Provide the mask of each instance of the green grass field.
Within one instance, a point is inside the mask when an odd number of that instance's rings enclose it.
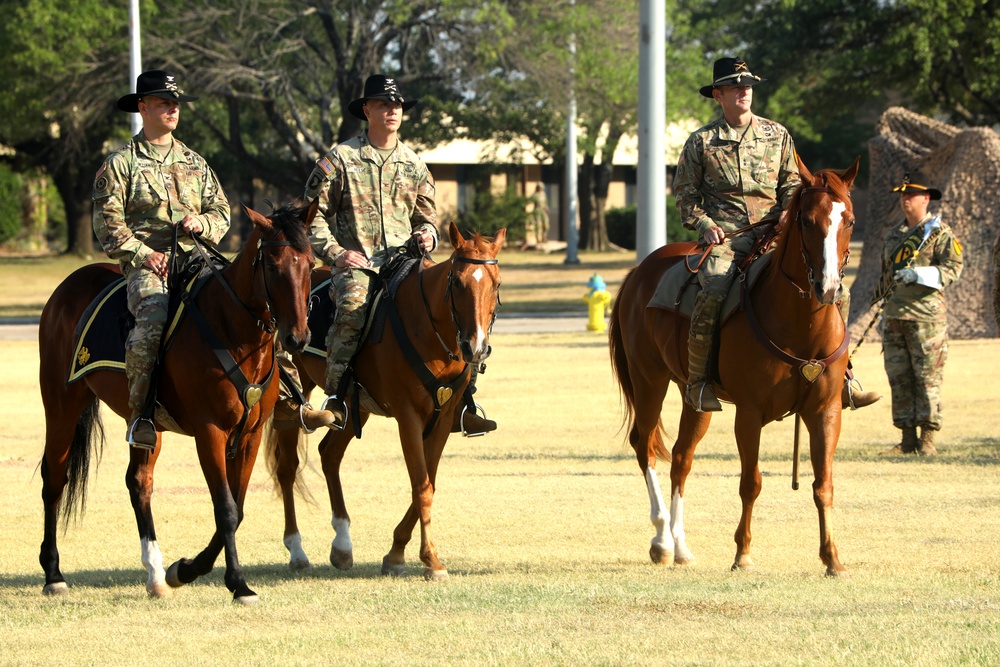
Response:
[[[654,566],[647,556],[652,530],[646,489],[620,430],[620,411],[603,335],[582,333],[495,335],[493,356],[477,397],[501,428],[485,438],[450,440],[442,462],[433,512],[436,545],[452,577],[446,582],[425,583],[411,541],[409,577],[382,578],[379,568],[410,494],[393,421],[375,418],[347,452],[343,472],[354,541],[355,569],[340,573],[327,562],[333,531],[313,434],[304,478],[315,502],[300,502],[299,521],[313,570],[291,574],[281,541],[282,512],[261,460],[257,463],[238,540],[241,561],[262,602],[255,608],[234,607],[222,581],[221,559],[212,574],[160,601],[147,599],[136,530],[123,479],[128,456],[122,421],[105,410],[108,441],[99,470],[91,478],[88,512],[59,537],[63,569],[71,589],[63,598],[44,598],[37,556],[43,528],[38,470],[45,424],[37,389],[38,349],[34,342],[0,340],[0,664],[23,665],[342,665],[1000,665],[1000,420],[993,404],[1000,390],[1000,343],[994,340],[953,341],[944,386],[945,422],[936,459],[884,459],[877,454],[896,442],[888,400],[846,415],[836,459],[834,534],[849,577],[828,580],[818,557],[817,518],[804,461],[801,491],[790,489],[792,421],[767,426],[760,453],[764,488],[753,513],[755,573],[730,573],[739,512],[739,463],[732,435],[733,408],[718,415],[696,456],[686,495],[686,534],[697,561],[688,567]],[[213,531],[211,504],[190,439],[168,434],[157,470],[154,504],[159,542],[167,564],[203,549]],[[563,268],[552,258],[535,268],[508,270],[514,254],[504,265],[504,302],[532,301],[530,288],[522,299],[507,298],[520,281],[551,271],[567,303],[582,296],[594,264]],[[889,392],[877,345],[864,345],[854,363],[867,387]],[[664,406],[664,423],[674,432],[681,400],[673,388]],[[615,292],[618,267],[599,269]]]

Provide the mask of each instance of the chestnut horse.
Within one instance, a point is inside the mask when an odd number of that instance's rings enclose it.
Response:
[[[735,403],[735,433],[741,464],[742,515],[735,531],[736,555],[732,570],[753,569],[750,553],[752,508],[762,486],[758,463],[761,430],[767,423],[797,412],[808,430],[814,475],[813,496],[819,514],[820,556],[829,576],[844,572],[832,535],[831,516],[833,499],[832,464],[841,428],[841,389],[847,365],[845,323],[836,304],[848,258],[854,219],[849,190],[858,172],[858,159],[847,171],[820,170],[813,176],[799,159],[798,165],[802,183],[794,192],[769,263],[745,299],[743,307],[721,326],[718,360],[721,399]],[[685,403],[670,461],[671,503],[667,513],[655,470],[656,458],[669,458],[662,439],[661,406],[671,380],[683,390],[686,381],[688,318],[660,308],[646,308],[665,270],[678,260],[665,246],[644,259],[623,281],[611,314],[609,332],[612,368],[625,401],[625,425],[648,490],[655,533],[649,553],[654,562],[688,563],[694,558],[686,545],[683,521],[685,484],[697,445],[708,429],[712,413],[698,413]]]
[[[237,602],[252,604],[258,599],[246,582],[237,555],[235,533],[242,519],[245,496],[263,430],[278,395],[275,356],[275,341],[290,350],[301,350],[309,341],[307,307],[313,256],[306,229],[318,207],[304,208],[282,207],[269,218],[243,207],[254,224],[245,246],[233,262],[204,284],[175,329],[159,371],[158,398],[180,431],[195,437],[197,454],[214,504],[215,532],[206,548],[192,560],[182,558],[164,572],[151,510],[154,467],[160,451],[162,424],[157,418],[157,445],[153,451],[131,447],[126,482],[139,529],[142,562],[148,572],[147,593],[158,598],[210,571],[221,550],[225,549],[225,583]],[[75,349],[75,328],[92,300],[122,275],[115,264],[93,264],[75,271],[52,293],[39,322],[40,384],[46,419],[45,451],[41,464],[44,534],[39,560],[45,574],[45,594],[64,594],[68,588],[58,563],[57,526],[60,509],[67,518],[75,509],[83,511],[92,449],[103,447],[104,435],[99,400],[126,419],[130,416],[125,373],[113,369],[97,370],[67,383]],[[198,311],[216,340],[208,342],[193,312]],[[217,354],[227,354],[233,367],[228,374]],[[235,383],[240,374],[248,384],[239,392]]]
[[[423,575],[429,579],[446,579],[449,573],[439,559],[431,535],[431,508],[439,463],[457,409],[463,409],[462,398],[469,381],[470,365],[480,365],[490,352],[489,337],[499,301],[500,273],[496,257],[507,235],[502,228],[491,241],[476,234],[466,240],[452,222],[449,235],[455,251],[449,259],[437,265],[423,259],[421,266],[403,279],[387,307],[397,309],[403,341],[387,320],[379,342],[365,341],[355,359],[354,378],[374,403],[355,405],[348,395],[349,410],[364,424],[375,409],[379,415],[395,418],[410,481],[411,504],[394,531],[393,545],[383,560],[382,574],[405,573],[405,549],[419,520],[421,541],[419,557],[426,567]],[[273,431],[268,438],[267,457],[282,495],[285,514],[284,544],[290,553],[290,568],[297,570],[311,567],[303,550],[295,513],[294,486],[299,470],[298,431]],[[345,451],[354,436],[351,422],[343,431],[329,430],[319,446],[333,513],[332,524],[336,534],[331,546],[330,561],[337,569],[349,569],[354,563],[349,519],[340,478],[340,467]],[[326,363],[323,358],[298,354],[294,356],[307,396],[315,386],[324,384]],[[325,273],[313,279],[317,283],[328,277]]]

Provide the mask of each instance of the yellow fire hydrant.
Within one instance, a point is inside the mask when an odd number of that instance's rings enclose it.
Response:
[[[587,331],[604,332],[606,328],[605,315],[610,312],[611,300],[611,295],[606,289],[605,281],[596,273],[589,279],[587,286],[591,290],[582,298],[588,305],[588,318]]]

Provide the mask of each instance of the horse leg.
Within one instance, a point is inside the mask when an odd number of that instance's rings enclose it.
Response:
[[[825,414],[820,414],[804,420],[810,436],[810,455],[814,473],[813,498],[818,511],[820,538],[819,556],[826,567],[826,575],[833,577],[840,576],[847,571],[840,561],[832,533],[833,484],[832,479],[833,460],[841,425],[841,409],[831,409]]]
[[[181,559],[172,564],[167,572],[166,581],[173,588],[189,583],[210,572],[220,552],[225,549],[226,571],[224,579],[227,588],[233,593],[234,603],[253,604],[258,601],[257,594],[248,587],[239,562],[235,540],[235,533],[240,521],[240,509],[232,491],[227,473],[227,463],[225,458],[226,438],[224,434],[214,430],[209,436],[202,434],[196,437],[199,459],[213,502],[216,530],[207,547],[193,559]],[[248,455],[251,469],[257,447],[253,446],[252,456]]]
[[[274,472],[281,494],[284,513],[284,526],[283,543],[290,555],[289,568],[293,571],[302,571],[310,568],[311,564],[302,547],[302,542],[297,522],[295,506],[295,482],[298,475],[300,462],[297,448],[303,437],[299,429],[279,431],[272,429],[269,435],[273,445]]]
[[[421,559],[429,571],[442,571],[446,577],[446,570],[437,558],[430,536],[430,514],[434,489],[428,473],[423,439],[421,435],[421,421],[415,418],[406,420],[397,416],[401,444],[411,484],[411,504],[403,518],[394,531],[392,547],[383,560],[382,574],[402,574],[405,564],[405,548],[411,538],[413,528],[419,519],[421,526]],[[438,575],[424,573],[429,579]]]
[[[664,501],[656,470],[657,457],[665,457],[666,452],[662,439],[662,429],[660,414],[669,381],[649,382],[640,373],[636,373],[633,394],[635,398],[634,411],[634,422],[629,434],[629,442],[635,452],[638,464],[644,476],[650,503],[650,519],[655,531],[649,551],[650,558],[655,563],[671,563],[674,558],[674,541],[668,529],[671,520]]]
[[[755,569],[750,553],[751,533],[751,523],[753,506],[761,490],[761,476],[759,470],[759,454],[760,434],[763,422],[759,413],[751,413],[747,408],[741,409],[738,406],[735,421],[735,431],[741,463],[741,478],[739,492],[742,503],[742,512],[740,521],[734,535],[737,548],[732,570],[751,571]]]
[[[319,447],[324,475],[326,479],[332,514],[331,522],[335,535],[331,545],[330,562],[336,569],[345,570],[353,568],[353,545],[350,533],[350,518],[346,506],[340,474],[340,467],[347,448],[353,438],[353,430],[336,431],[331,429],[321,442]],[[366,423],[370,415],[362,411],[361,416],[362,426]]]
[[[686,545],[686,537],[684,527],[684,495],[686,479],[690,472],[696,447],[707,431],[712,417],[712,412],[697,412],[685,402],[683,406],[678,433],[672,452],[670,473],[671,488],[670,530],[674,545],[674,563],[678,565],[690,564],[695,558]]]
[[[75,501],[82,500],[89,469],[91,440],[94,426],[100,427],[100,405],[95,395],[82,383],[67,385],[59,381],[59,395],[53,395],[43,368],[42,391],[46,417],[45,449],[41,463],[42,497],[44,511],[43,540],[40,547],[39,561],[45,576],[44,595],[60,595],[68,593],[68,586],[61,572],[57,540],[60,509],[68,516]],[[68,484],[70,489],[67,498],[62,497]],[[65,499],[66,507],[61,506]]]
[[[137,448],[130,448],[130,460],[125,479],[135,517],[140,540],[141,560],[148,573],[146,585],[147,594],[155,599],[169,596],[172,591],[167,584],[162,555],[157,542],[151,507],[151,498],[153,491],[153,473],[156,461],[159,455],[162,435],[157,432],[157,446],[153,451]]]
[[[421,521],[421,539],[420,558],[426,567],[424,574],[425,579],[432,580],[443,580],[448,578],[448,573],[438,558],[436,549],[430,536],[430,519],[425,523]],[[424,442],[424,458],[427,464],[427,472],[432,493],[436,486],[436,475],[442,454],[449,435],[449,429],[441,428],[441,423],[434,430]],[[451,419],[443,419],[442,423],[451,424]]]

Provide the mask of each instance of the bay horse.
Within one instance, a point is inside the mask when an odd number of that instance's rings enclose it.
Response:
[[[447,570],[439,559],[431,535],[431,509],[439,463],[457,409],[462,409],[462,398],[469,381],[470,365],[481,365],[490,351],[489,338],[499,302],[500,273],[497,257],[507,235],[503,228],[491,240],[476,234],[466,240],[453,222],[448,230],[454,251],[449,259],[438,264],[425,259],[399,283],[398,290],[387,306],[397,309],[401,333],[387,322],[379,342],[364,341],[354,361],[354,381],[363,387],[374,404],[348,398],[349,409],[362,426],[374,412],[395,419],[410,481],[411,504],[394,531],[392,547],[383,560],[382,574],[400,575],[405,572],[405,549],[419,521],[421,541],[419,555],[427,579],[447,579]],[[283,542],[290,553],[290,569],[299,570],[310,567],[296,521],[294,488],[299,470],[299,431],[271,431],[267,440],[267,458],[283,500],[285,523]],[[348,445],[355,437],[350,418],[345,430],[330,429],[319,444],[323,471],[327,481],[335,538],[331,544],[330,561],[339,570],[353,567],[353,545],[339,469]],[[306,396],[325,379],[326,359],[301,353],[294,355]],[[322,282],[329,274],[316,272],[314,284]]]
[[[848,361],[845,323],[836,304],[843,280],[855,218],[849,192],[858,172],[859,160],[842,172],[826,169],[813,174],[798,160],[801,183],[794,192],[768,264],[743,302],[744,306],[721,325],[718,359],[719,398],[735,404],[735,435],[741,463],[740,495],[743,511],[735,532],[736,552],[732,570],[754,569],[750,553],[752,509],[762,487],[758,463],[761,429],[770,422],[796,412],[807,427],[814,478],[813,497],[819,516],[820,540],[819,555],[830,577],[844,573],[832,535],[831,518],[833,499],[832,465],[841,427],[841,389]],[[624,424],[646,483],[654,532],[649,555],[655,563],[687,564],[694,559],[686,544],[683,519],[685,486],[696,447],[709,427],[711,412],[699,413],[684,402],[672,455],[667,452],[662,437],[661,406],[670,382],[677,384],[683,393],[686,380],[689,319],[667,309],[646,308],[665,270],[684,257],[672,257],[671,246],[665,246],[651,254],[627,274],[621,286],[610,317],[609,333],[612,368],[624,400]],[[657,457],[670,461],[671,503],[667,513],[655,469]]]
[[[258,597],[248,586],[237,556],[235,533],[242,519],[246,492],[266,420],[278,396],[274,343],[299,351],[309,340],[307,313],[310,275],[314,262],[306,231],[318,207],[314,204],[308,207],[281,206],[269,218],[243,206],[253,225],[244,247],[232,263],[218,271],[186,306],[185,315],[176,326],[159,368],[158,401],[174,420],[174,429],[194,436],[198,457],[214,504],[215,531],[207,547],[193,559],[180,559],[164,572],[151,509],[154,467],[160,451],[163,422],[157,418],[157,444],[153,451],[131,447],[126,482],[138,526],[142,562],[148,573],[146,588],[150,597],[160,597],[210,571],[221,550],[225,549],[225,583],[237,603],[254,604]],[[67,521],[74,511],[83,512],[92,449],[99,454],[105,441],[99,401],[127,420],[130,416],[126,374],[112,368],[94,371],[73,382],[67,382],[75,353],[75,328],[96,296],[122,276],[117,265],[104,263],[79,268],[58,286],[44,308],[39,324],[40,384],[46,423],[45,450],[40,466],[44,509],[44,534],[39,560],[45,575],[44,594],[63,594],[69,590],[59,566],[57,527],[60,510]],[[216,339],[208,342],[194,312],[198,312]],[[227,351],[232,368],[224,369],[221,355]],[[240,374],[247,383],[241,393],[235,383]]]

